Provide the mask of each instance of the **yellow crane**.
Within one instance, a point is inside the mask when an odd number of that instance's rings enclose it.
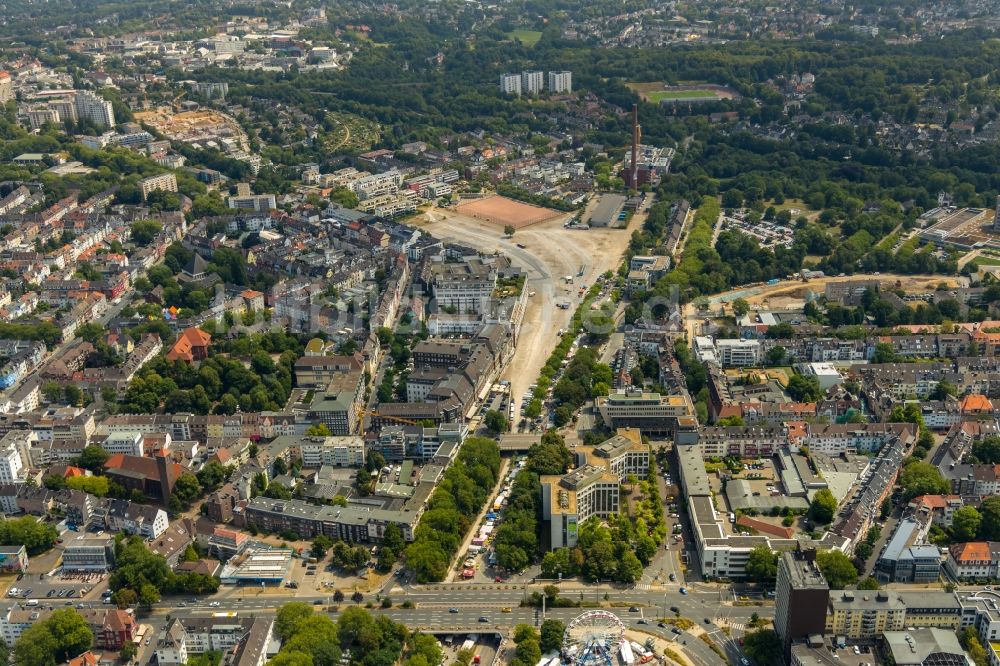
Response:
[[[365,417],[377,417],[393,421],[417,426],[421,425],[419,422],[409,419],[381,414],[373,410],[369,410],[362,406],[358,408],[357,417],[359,428],[362,428]]]

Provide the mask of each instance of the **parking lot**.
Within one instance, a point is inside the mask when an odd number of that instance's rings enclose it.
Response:
[[[10,599],[35,600],[46,603],[61,603],[65,601],[95,600],[106,587],[107,574],[70,575],[66,576],[26,573],[13,581],[5,595]]]
[[[734,230],[755,238],[762,248],[773,248],[779,246],[791,248],[794,238],[794,232],[792,228],[776,222],[761,219],[755,222],[750,220],[748,211],[742,210],[737,210],[723,216],[722,230]]]

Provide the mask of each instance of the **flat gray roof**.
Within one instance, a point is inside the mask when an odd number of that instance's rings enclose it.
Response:
[[[616,221],[617,217],[624,205],[626,200],[625,196],[614,194],[606,194],[601,196],[599,203],[590,217],[590,225],[607,226]]]

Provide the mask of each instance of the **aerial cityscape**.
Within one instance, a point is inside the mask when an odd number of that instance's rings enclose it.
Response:
[[[756,0],[516,2],[376,0],[6,0],[0,21],[0,666],[1000,666],[1000,0],[795,0],[771,5]]]

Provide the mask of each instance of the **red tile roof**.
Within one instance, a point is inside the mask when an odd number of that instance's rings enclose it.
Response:
[[[87,651],[77,657],[71,659],[67,662],[69,666],[98,666],[99,661],[96,655],[89,651]]]
[[[956,562],[991,561],[991,550],[988,542],[969,542],[967,543],[955,544],[951,546],[951,554]]]
[[[962,413],[967,413],[990,412],[993,408],[991,401],[985,395],[979,394],[971,394],[963,397],[960,406]]]
[[[180,335],[171,350],[167,353],[166,358],[169,360],[180,360],[190,362],[195,360],[194,348],[202,347],[207,348],[211,341],[211,335],[197,328],[188,328]]]

